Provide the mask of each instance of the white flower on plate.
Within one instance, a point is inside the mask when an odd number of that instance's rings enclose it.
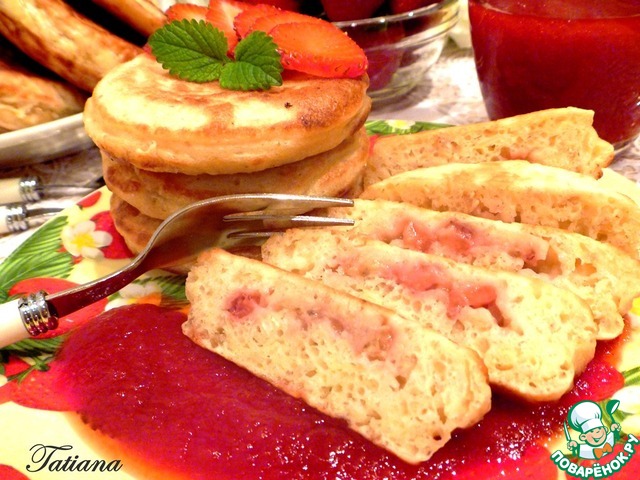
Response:
[[[151,281],[144,284],[138,283],[133,283],[124,287],[119,291],[119,295],[108,304],[107,309],[110,309],[126,305],[141,303],[147,303],[158,304],[162,295],[162,290],[159,284]]]
[[[96,230],[96,225],[93,221],[87,220],[73,225],[69,225],[64,228],[61,233],[62,243],[66,250],[74,256],[79,256],[94,259],[99,259],[103,258],[103,254],[100,249],[109,245],[113,240],[112,235],[107,232]]]
[[[406,120],[390,119],[392,120],[387,120],[386,123],[391,127],[395,129],[406,130],[410,128],[415,122],[413,121]]]

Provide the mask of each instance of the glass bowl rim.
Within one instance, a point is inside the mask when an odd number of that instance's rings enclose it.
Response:
[[[415,18],[420,18],[426,15],[432,14],[458,3],[458,0],[441,0],[437,3],[432,4],[407,12],[401,13],[368,18],[364,19],[331,22],[340,29],[375,25],[379,25],[387,23],[396,23]],[[436,28],[438,25],[434,25]]]

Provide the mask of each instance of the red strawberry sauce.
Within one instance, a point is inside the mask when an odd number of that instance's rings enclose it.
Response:
[[[608,364],[617,348],[612,342],[604,346],[578,383],[578,387],[558,403],[534,407],[496,396],[492,410],[480,424],[468,430],[455,433],[454,438],[427,463],[411,467],[350,431],[341,421],[327,417],[223,359],[195,345],[180,332],[185,314],[142,303],[106,312],[72,333],[56,361],[67,389],[65,393],[85,422],[121,443],[126,450],[167,471],[187,473],[189,478],[336,479],[401,479],[498,478],[504,470],[510,479],[555,478],[558,470],[549,458],[551,452],[540,446],[549,435],[558,432],[569,406],[581,398],[602,399],[621,386],[619,374]]]

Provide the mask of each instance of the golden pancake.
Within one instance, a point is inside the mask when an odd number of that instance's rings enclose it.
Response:
[[[143,214],[136,208],[125,202],[113,193],[110,200],[110,212],[116,229],[124,239],[131,252],[138,253],[143,250],[154,232],[161,223],[161,220],[149,217]]]
[[[236,91],[221,89],[218,82],[200,83],[187,82],[172,76],[149,54],[143,54],[114,69],[99,82],[86,106],[84,116],[86,131],[99,148],[113,157],[150,171],[213,175],[254,172],[298,161],[336,147],[362,127],[370,111],[371,101],[366,95],[368,80],[366,76],[358,79],[326,79],[287,72],[282,86],[265,91]]]
[[[308,158],[301,161],[253,173],[244,173],[224,175],[191,175],[154,172],[139,169],[128,163],[114,158],[103,151],[103,176],[110,190],[122,199],[150,217],[162,219],[179,209],[193,202],[216,196],[246,193],[284,193],[327,196],[343,196],[360,181],[368,157],[369,143],[367,134],[364,128],[332,150]]]

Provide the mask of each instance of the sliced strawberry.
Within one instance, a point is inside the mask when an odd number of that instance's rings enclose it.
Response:
[[[367,72],[367,59],[363,50],[350,38],[343,32],[332,24],[322,21],[323,22],[285,23],[279,24],[269,31],[281,54],[282,64],[284,68],[298,71],[321,77],[332,78],[352,78],[360,76]]]
[[[227,39],[229,52],[233,52],[239,40],[234,27],[234,18],[243,11],[248,6],[243,2],[228,0],[211,0],[206,15],[206,20],[214,26],[221,30]]]
[[[259,4],[255,5],[251,5],[235,17],[234,22],[234,27],[238,36],[243,39],[246,35],[252,31],[252,26],[258,18],[270,15],[275,15],[280,13],[283,11],[275,6],[264,4]]]
[[[383,5],[384,0],[352,0],[348,1],[340,0],[321,0],[325,12],[329,20],[334,21],[340,21],[364,19],[374,16],[374,12]]]
[[[299,11],[301,7],[302,0],[242,0],[245,2],[254,5],[267,5],[276,7],[285,10],[295,11]]]
[[[208,9],[206,7],[193,4],[182,3],[180,4],[175,4],[169,7],[166,12],[167,22],[183,20],[205,20]]]
[[[328,24],[326,21],[313,17],[295,12],[280,10],[279,13],[268,15],[258,17],[253,24],[250,31],[262,31],[269,34],[275,26],[287,23],[313,23]],[[304,31],[300,34],[304,35]]]
[[[393,14],[404,13],[433,4],[437,3],[441,0],[390,0],[390,7]]]

